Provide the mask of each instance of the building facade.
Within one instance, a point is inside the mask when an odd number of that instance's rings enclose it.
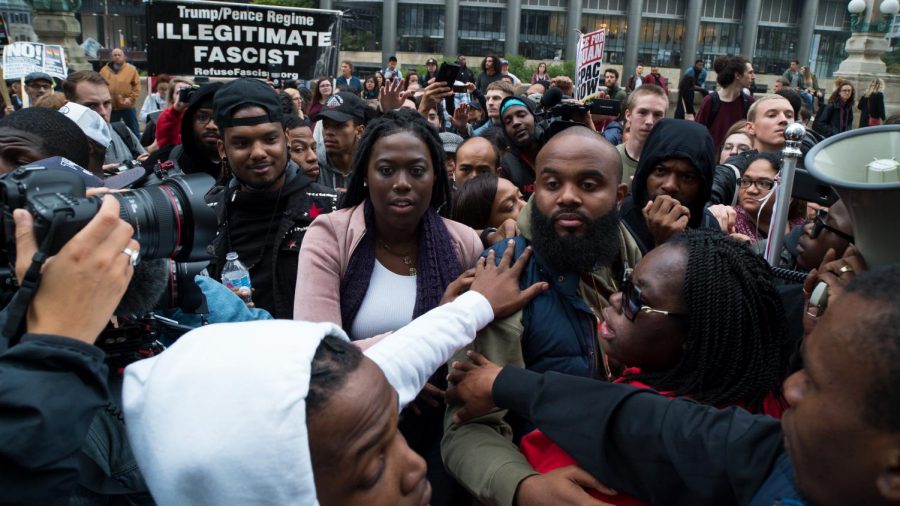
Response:
[[[8,35],[11,42],[25,41],[32,42],[39,40],[32,26],[32,8],[23,0],[0,0],[0,13],[7,24]]]
[[[342,50],[368,54],[379,53],[371,63],[382,63],[392,53],[410,53],[482,56],[486,54],[521,55],[533,60],[571,59],[574,53],[578,30],[585,33],[605,27],[607,33],[605,60],[631,70],[637,63],[673,68],[686,68],[699,58],[711,66],[716,57],[728,54],[742,54],[750,57],[760,73],[782,73],[793,58],[809,65],[818,76],[829,77],[845,56],[844,43],[850,36],[847,0],[384,0],[320,0],[320,7],[343,10],[346,14],[342,30]]]

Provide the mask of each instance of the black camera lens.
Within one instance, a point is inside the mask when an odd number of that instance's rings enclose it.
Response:
[[[187,262],[176,262],[169,259],[167,272],[168,280],[166,289],[160,300],[159,306],[167,309],[178,308],[187,313],[205,312],[205,298],[199,287],[194,280],[195,276],[201,274],[209,266],[209,261]]]
[[[134,227],[134,237],[141,245],[140,253],[143,258],[171,258],[180,262],[205,260],[210,258],[206,248],[213,240],[216,228],[216,216],[204,200],[204,196],[214,184],[213,178],[206,174],[190,174],[185,176],[166,179],[159,184],[112,195],[120,201],[120,217]]]

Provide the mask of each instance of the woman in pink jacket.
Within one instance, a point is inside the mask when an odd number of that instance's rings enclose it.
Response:
[[[294,314],[296,320],[332,322],[344,328],[352,340],[365,339],[398,329],[438,305],[447,286],[475,262],[484,248],[475,230],[443,217],[450,214],[451,188],[443,165],[444,150],[436,132],[417,111],[402,109],[384,115],[367,126],[354,158],[352,178],[339,211],[318,216],[307,232],[300,251]],[[438,460],[429,463],[429,477],[433,484],[452,483],[443,470],[437,451],[442,430],[443,391],[446,387],[446,366],[434,374],[416,402],[403,412],[400,427],[413,449],[425,457],[428,453]]]

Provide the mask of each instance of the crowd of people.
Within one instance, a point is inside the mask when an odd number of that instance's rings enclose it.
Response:
[[[753,94],[754,66],[742,55],[715,61],[715,89],[706,88],[708,70],[699,59],[672,87],[654,64],[623,79],[615,68],[605,69],[603,90],[583,102],[574,99],[573,76],[551,76],[543,62],[524,83],[501,57],[488,54],[474,73],[461,55],[453,82],[438,81],[438,60],[430,57],[421,76],[391,57],[385,69],[363,79],[343,60],[338,78],[319,77],[304,87],[256,79],[204,82],[181,76],[155,75],[142,105],[139,74],[118,48],[101,71],[74,71],[61,84],[44,74],[26,77],[27,108],[18,100],[0,121],[0,171],[7,174],[56,156],[84,168],[99,210],[50,260],[30,209],[8,199],[10,281],[0,317],[0,504],[433,504],[437,505],[676,504],[894,504],[900,502],[900,304],[900,263],[869,268],[853,236],[859,224],[836,193],[828,208],[793,197],[786,223],[773,222],[788,124],[809,124],[802,151],[852,127],[855,107],[863,127],[900,122],[885,115],[884,83],[876,78],[858,100],[849,81],[837,80],[827,100],[814,74],[794,60],[774,93]],[[199,174],[215,183],[202,200],[214,216],[204,271],[192,280],[207,302],[200,317],[166,309],[180,336],[147,340],[128,364],[109,363],[105,336],[156,311],[173,271],[167,260],[145,259],[123,200],[105,194],[123,188],[120,177],[137,167],[166,180]],[[237,254],[253,290],[228,289],[220,283]],[[775,236],[784,244],[773,260],[764,253]],[[590,102],[619,103],[598,113]]]

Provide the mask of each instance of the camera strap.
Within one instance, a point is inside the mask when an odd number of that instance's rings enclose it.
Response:
[[[25,324],[27,311],[39,285],[43,266],[49,256],[49,251],[59,225],[65,221],[65,215],[61,213],[55,213],[48,232],[38,249],[32,257],[32,261],[23,278],[19,283],[20,287],[13,301],[8,307],[7,319],[2,331],[4,336],[8,337],[10,347],[18,343],[25,331]]]

